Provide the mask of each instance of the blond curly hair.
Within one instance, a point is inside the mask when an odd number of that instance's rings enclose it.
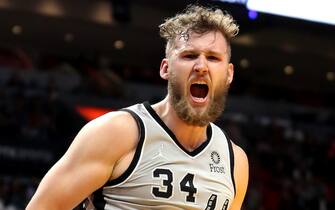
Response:
[[[228,47],[228,61],[231,55],[230,42],[232,38],[238,34],[239,30],[239,26],[235,22],[231,15],[225,12],[220,9],[216,9],[197,5],[189,5],[184,12],[176,15],[176,16],[166,19],[163,24],[159,25],[160,31],[160,36],[166,40],[166,47],[165,52],[168,57],[170,50],[174,47],[174,43],[177,37],[182,37],[187,39],[192,32],[199,34],[204,34],[211,31],[218,31],[222,33],[226,39]]]

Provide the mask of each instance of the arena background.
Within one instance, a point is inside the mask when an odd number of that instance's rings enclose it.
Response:
[[[164,97],[166,84],[158,76],[160,60],[164,55],[164,42],[158,35],[158,25],[167,17],[171,16],[193,1],[169,0],[108,0],[0,0],[0,210],[16,210],[23,209],[33,194],[41,178],[66,150],[75,135],[86,122],[106,112],[143,101],[155,102]],[[243,210],[334,210],[335,112],[335,26],[251,11],[240,0],[238,4],[208,0],[196,2],[202,4],[213,5],[228,11],[235,17],[240,27],[240,34],[232,43],[232,61],[235,65],[235,78],[231,88],[226,111],[217,123],[224,128],[235,142],[247,152],[250,164],[250,182]]]

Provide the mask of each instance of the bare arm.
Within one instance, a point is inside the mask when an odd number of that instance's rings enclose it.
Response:
[[[230,208],[230,210],[240,210],[245,196],[248,184],[249,174],[249,166],[247,157],[245,153],[241,148],[236,145],[232,143],[233,147],[235,161],[234,166],[234,176],[236,187],[236,194],[232,204]]]
[[[35,194],[27,206],[26,210],[63,210],[72,209],[80,203],[85,198],[108,181],[112,175],[114,166],[119,159],[124,155],[130,152],[136,148],[138,137],[138,129],[135,121],[128,113],[122,112],[110,113],[90,122],[82,128],[65,154],[48,172],[42,180]]]

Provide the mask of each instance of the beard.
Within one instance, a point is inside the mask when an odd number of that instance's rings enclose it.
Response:
[[[171,98],[171,103],[179,118],[189,125],[198,126],[207,126],[210,122],[214,122],[222,113],[224,109],[227,95],[229,89],[229,85],[225,86],[223,84],[226,82],[221,82],[222,85],[217,87],[214,93],[213,97],[210,98],[210,102],[206,110],[202,113],[198,112],[194,109],[190,105],[187,100],[186,94],[183,93],[183,89],[181,85],[177,82],[177,78],[175,74],[171,72],[169,76],[168,87],[168,91]]]

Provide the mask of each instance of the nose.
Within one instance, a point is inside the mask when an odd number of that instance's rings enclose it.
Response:
[[[208,64],[205,56],[202,55],[198,57],[194,66],[194,71],[200,74],[204,74],[208,72]]]

